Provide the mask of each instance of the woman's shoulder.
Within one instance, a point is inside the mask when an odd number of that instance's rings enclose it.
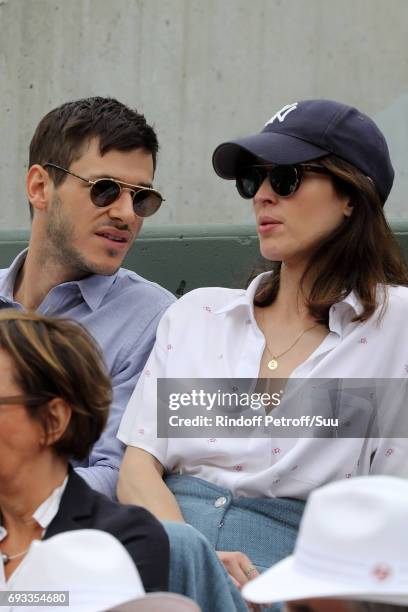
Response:
[[[396,285],[388,285],[388,287],[387,287],[389,295],[394,297],[398,299],[403,299],[408,300],[408,286]]]
[[[244,297],[247,292],[243,289],[235,289],[220,287],[205,287],[195,289],[182,296],[179,300],[170,306],[167,312],[169,317],[173,317],[178,316],[193,312],[204,312],[211,313],[228,306],[238,299]]]
[[[387,306],[387,310],[388,314],[396,313],[400,312],[407,316],[408,312],[408,287],[404,286],[395,286],[389,285],[386,289],[386,296],[385,301]],[[382,287],[382,291],[384,294],[384,287]],[[380,302],[382,301],[380,298]]]
[[[392,285],[378,285],[376,294],[377,307],[375,313],[366,321],[367,325],[379,325],[382,330],[386,329],[390,332],[399,329],[400,333],[408,329],[406,323],[408,312],[408,287]]]

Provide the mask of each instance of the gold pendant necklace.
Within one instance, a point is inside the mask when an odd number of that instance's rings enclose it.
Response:
[[[271,370],[275,370],[278,366],[278,362],[276,358],[274,356],[273,359],[272,359],[268,362],[267,367]],[[268,350],[270,353],[269,349]]]
[[[271,357],[267,364],[268,369],[272,371],[276,370],[279,365],[278,359],[290,351],[299,341],[303,336],[305,334],[319,325],[319,323],[317,323],[307,328],[301,332],[290,346],[286,350],[279,354],[274,353],[270,350],[265,334],[265,347]],[[264,311],[262,311],[262,320],[264,329],[266,329],[264,315]]]

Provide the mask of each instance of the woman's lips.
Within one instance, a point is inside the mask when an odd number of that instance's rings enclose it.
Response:
[[[258,226],[258,232],[262,234],[265,233],[275,230],[280,226],[282,225],[282,223],[277,221],[263,221],[265,222],[261,222]]]

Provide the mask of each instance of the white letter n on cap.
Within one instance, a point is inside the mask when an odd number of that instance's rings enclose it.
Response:
[[[282,123],[288,114],[297,108],[298,104],[297,101],[296,103],[290,104],[285,106],[281,109],[273,116],[271,118],[265,125],[264,128],[268,125],[273,123],[277,118],[280,123]]]

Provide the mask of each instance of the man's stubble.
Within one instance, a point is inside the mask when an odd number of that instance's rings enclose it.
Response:
[[[95,262],[90,262],[75,245],[78,239],[74,225],[65,212],[63,204],[58,195],[54,195],[51,205],[49,209],[48,221],[46,229],[46,242],[43,249],[43,263],[52,261],[59,267],[69,270],[70,274],[79,279],[92,274],[110,275],[115,273],[119,266],[113,270]],[[109,257],[115,257],[116,253],[108,250],[107,253]]]

